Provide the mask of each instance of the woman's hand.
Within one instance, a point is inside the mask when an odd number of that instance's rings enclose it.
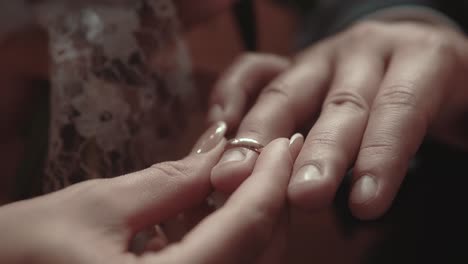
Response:
[[[84,182],[45,196],[8,205],[0,208],[0,262],[5,263],[249,263],[260,255],[274,234],[276,225],[286,199],[287,187],[292,167],[292,154],[287,139],[276,140],[266,147],[260,156],[251,177],[234,193],[223,207],[203,220],[180,242],[175,243],[161,249],[157,252],[146,252],[138,257],[129,251],[130,243],[136,233],[160,223],[172,216],[201,204],[211,191],[210,172],[223,152],[225,144],[224,135],[226,124],[219,123],[208,131],[190,156],[180,161],[157,164],[146,170],[111,179],[103,179]],[[149,249],[159,248],[165,241],[153,240],[147,245]]]
[[[363,21],[343,32],[321,42],[300,54],[291,62],[287,59],[261,54],[244,56],[223,76],[215,88],[210,115],[211,121],[226,120],[230,127],[238,127],[236,137],[253,139],[265,144],[275,138],[291,135],[295,130],[311,126],[305,144],[294,165],[293,175],[289,186],[288,195],[293,204],[310,209],[330,204],[339,185],[348,169],[353,168],[353,183],[349,204],[355,216],[364,219],[371,219],[382,215],[390,206],[406,173],[410,161],[428,132],[448,142],[468,149],[468,89],[465,81],[468,70],[468,44],[464,36],[452,28],[444,25],[431,25],[414,22],[381,22]],[[218,189],[229,192],[248,176],[256,158],[256,153],[243,149],[228,151],[212,173],[212,181]]]

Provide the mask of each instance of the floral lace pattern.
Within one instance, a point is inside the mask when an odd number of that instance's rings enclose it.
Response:
[[[144,168],[157,162],[182,157],[200,130],[202,111],[191,80],[191,72],[188,54],[180,35],[179,24],[173,4],[170,0],[158,0],[110,1],[50,1],[42,1],[37,8],[41,23],[49,30],[51,61],[51,104],[48,158],[46,162],[43,192],[55,191],[71,184],[88,179],[116,176]]]

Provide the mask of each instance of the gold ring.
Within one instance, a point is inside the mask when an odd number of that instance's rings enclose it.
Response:
[[[229,140],[227,143],[226,149],[229,149],[239,147],[248,149],[260,154],[264,147],[264,146],[257,141],[252,139],[246,138],[236,138]]]

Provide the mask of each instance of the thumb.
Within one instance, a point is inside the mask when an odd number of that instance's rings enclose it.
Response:
[[[182,160],[156,164],[145,170],[122,176],[110,180],[111,184],[108,184],[109,196],[115,198],[114,204],[116,204],[118,214],[128,221],[127,223],[132,230],[138,230],[146,226],[161,222],[172,216],[204,201],[211,191],[210,176],[211,170],[218,161],[224,149],[225,141],[224,136],[228,126],[223,122],[218,122],[205,132],[196,145],[191,155]]]

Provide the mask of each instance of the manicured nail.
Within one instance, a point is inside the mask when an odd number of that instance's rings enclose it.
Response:
[[[214,122],[219,121],[223,119],[223,108],[221,107],[222,106],[217,104],[212,106],[208,113],[208,115],[207,117],[209,122]]]
[[[304,137],[301,133],[297,133],[293,135],[290,139],[290,146],[294,145],[295,144],[296,144],[302,140],[302,142],[304,141]]]
[[[233,149],[228,149],[223,155],[219,163],[220,164],[229,163],[227,162],[241,161],[245,159],[248,150],[244,148],[231,148]]]
[[[227,130],[227,126],[225,122],[220,121],[215,124],[208,129],[200,138],[196,145],[195,144],[194,150],[192,153],[200,154],[208,152],[217,146],[224,137]]]
[[[301,168],[298,171],[295,175],[292,180],[292,184],[299,184],[312,181],[321,180],[323,177],[320,171],[316,166],[312,165],[306,165]]]
[[[368,176],[367,175],[362,177],[355,183],[351,193],[351,202],[357,204],[364,204],[371,200],[375,197],[377,193],[378,185],[374,177]]]
[[[302,134],[298,133],[296,134],[295,134],[290,138],[290,142],[289,144],[291,156],[293,160],[294,161],[295,161],[301,150],[303,146],[304,142],[304,138]]]

